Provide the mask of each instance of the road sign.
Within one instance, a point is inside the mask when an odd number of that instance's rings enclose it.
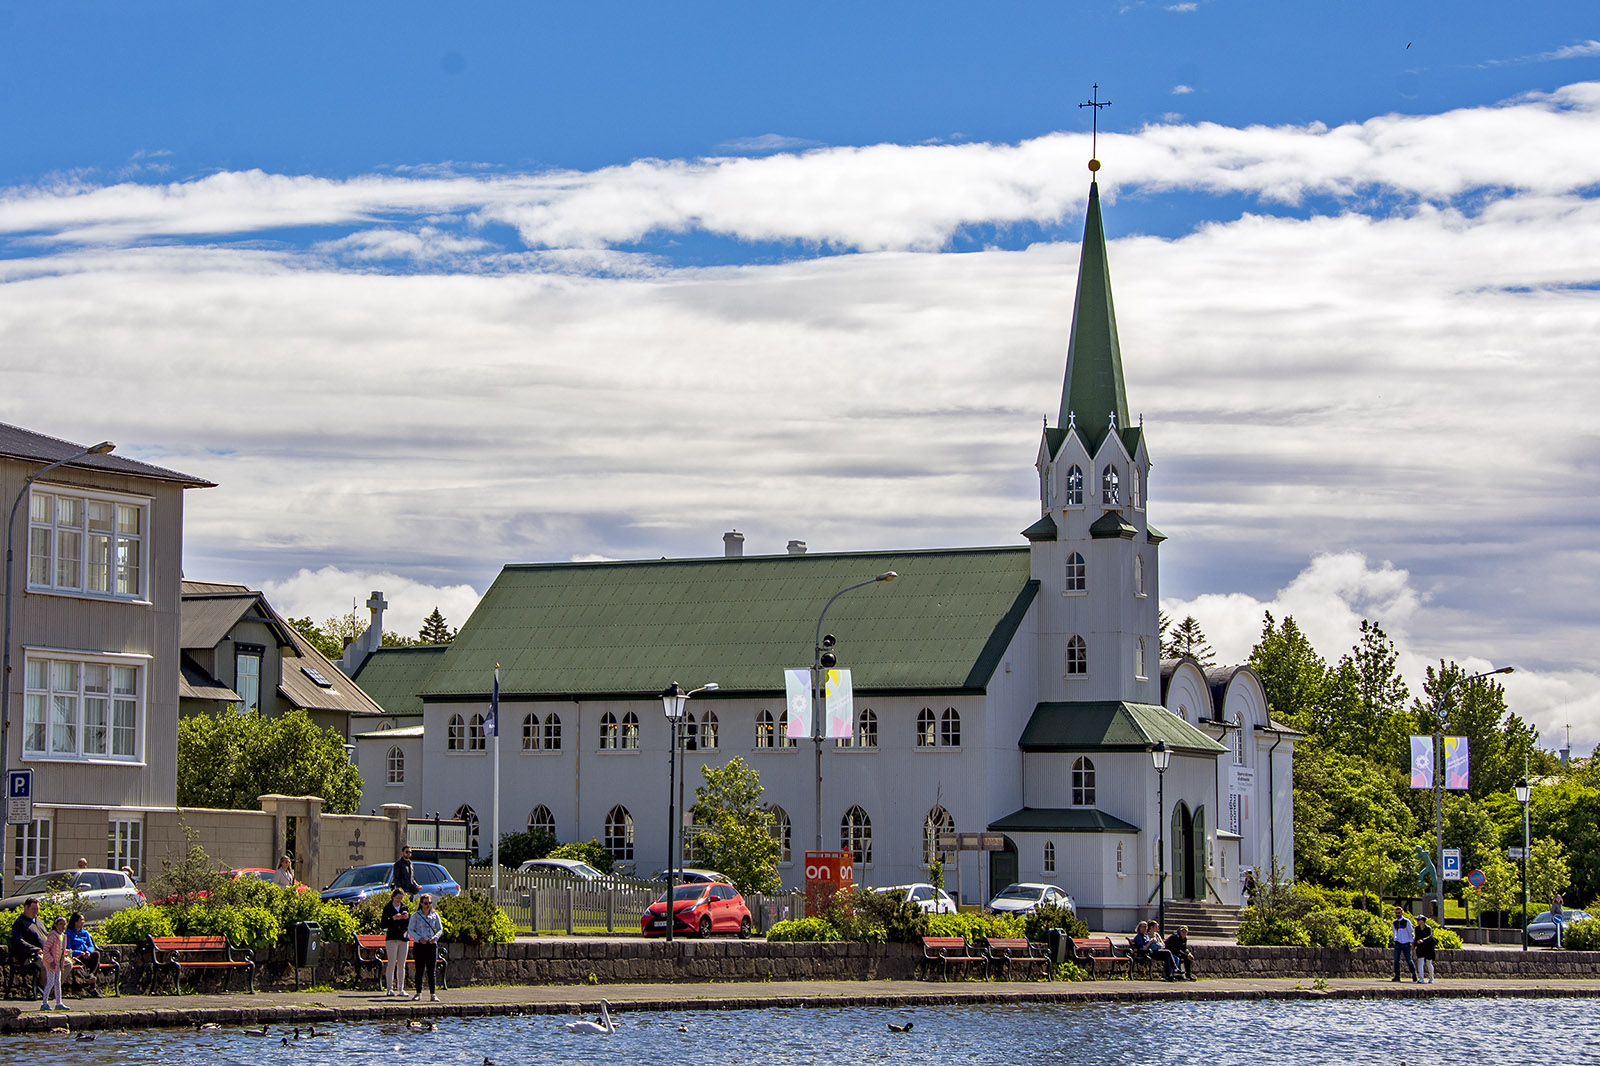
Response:
[[[31,806],[32,798],[33,769],[16,769],[7,771],[7,825],[26,825],[33,821]]]
[[[1446,881],[1458,881],[1462,879],[1462,863],[1460,849],[1443,849],[1443,863],[1442,878]]]
[[[1524,858],[1524,848],[1520,847],[1509,847],[1507,850],[1508,858],[1514,860],[1520,860]]]
[[[1466,880],[1476,889],[1482,889],[1486,883],[1487,878],[1483,871],[1475,869],[1467,874]]]

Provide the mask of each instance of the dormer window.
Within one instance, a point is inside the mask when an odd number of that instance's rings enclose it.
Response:
[[[1068,470],[1066,477],[1064,507],[1081,507],[1083,503],[1083,474],[1080,466],[1074,465]]]
[[[1102,502],[1105,506],[1113,507],[1120,505],[1120,497],[1119,493],[1120,481],[1118,473],[1113,465],[1108,464],[1102,471]]]

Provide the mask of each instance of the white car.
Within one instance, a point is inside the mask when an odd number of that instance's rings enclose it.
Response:
[[[1043,907],[1062,907],[1075,914],[1075,903],[1070,895],[1056,886],[1038,883],[1012,883],[997,894],[988,904],[990,910],[997,912],[1027,912]]]
[[[608,880],[608,876],[592,866],[580,860],[556,858],[544,858],[525,861],[518,866],[516,872],[550,878],[556,880],[596,883]]]
[[[937,888],[929,883],[916,883],[914,884],[876,888],[871,891],[884,894],[894,893],[914,903],[926,913],[956,914],[958,910],[956,903],[943,889]]]
[[[1555,945],[1558,924],[1564,930],[1576,921],[1588,920],[1591,916],[1587,911],[1567,909],[1563,913],[1562,918],[1558,921],[1550,911],[1541,912],[1527,925],[1527,936],[1531,943]]]
[[[77,906],[89,922],[99,921],[120,910],[145,905],[146,899],[130,877],[120,871],[105,869],[74,869],[48,872],[34,877],[5,899],[0,899],[0,910],[20,908],[27,897],[38,897],[68,907]]]

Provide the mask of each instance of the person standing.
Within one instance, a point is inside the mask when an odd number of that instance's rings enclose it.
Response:
[[[100,956],[98,949],[85,927],[85,916],[80,912],[73,912],[68,919],[67,930],[67,947],[71,957],[91,977],[88,993],[91,997],[99,997],[97,984]]]
[[[391,869],[390,883],[403,889],[409,895],[414,896],[421,890],[414,876],[411,848],[407,845],[402,847],[400,857],[396,860]]]
[[[50,998],[53,991],[55,999],[55,1010],[64,1011],[68,1009],[63,1002],[61,987],[64,967],[70,967],[70,956],[67,949],[66,937],[67,919],[58,915],[47,938],[40,960],[44,972],[41,1011],[51,1011]]]
[[[292,857],[288,854],[284,854],[280,859],[273,875],[274,883],[283,888],[292,888],[296,880],[293,867]]]
[[[1417,973],[1415,979],[1419,983],[1432,983],[1435,971],[1435,958],[1437,943],[1437,938],[1434,930],[1425,916],[1419,914],[1417,918],[1415,948]]]
[[[385,934],[385,949],[384,982],[387,996],[404,996],[405,967],[409,945],[407,937],[411,913],[406,905],[404,889],[397,886],[392,890],[390,898],[383,909],[382,922]]]
[[[438,954],[438,942],[442,934],[442,922],[434,908],[432,896],[423,892],[418,898],[418,910],[410,916],[407,932],[414,946],[414,956],[417,973],[414,1000],[420,998],[424,971],[426,975],[431,1002],[438,1002],[435,984],[435,971]]]
[[[1417,979],[1417,969],[1412,957],[1412,947],[1415,936],[1413,925],[1401,906],[1395,905],[1392,925],[1394,968],[1392,983],[1397,983],[1401,980],[1400,973],[1400,962],[1403,957],[1413,979]]]

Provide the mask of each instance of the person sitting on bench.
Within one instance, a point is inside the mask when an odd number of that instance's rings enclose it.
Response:
[[[1195,980],[1193,968],[1194,956],[1188,946],[1188,930],[1186,926],[1180,926],[1177,931],[1166,938],[1165,947],[1169,955],[1167,980],[1177,980],[1181,972],[1182,979]]]

